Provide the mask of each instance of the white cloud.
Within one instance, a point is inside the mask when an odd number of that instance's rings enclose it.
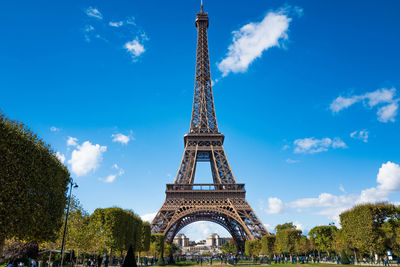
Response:
[[[330,110],[336,113],[358,102],[363,101],[366,107],[371,108],[381,104],[386,104],[378,109],[377,113],[378,121],[385,122],[389,121],[394,122],[397,114],[398,106],[397,101],[398,103],[399,99],[394,99],[396,94],[396,89],[394,88],[389,89],[384,88],[378,89],[372,92],[366,93],[362,95],[355,95],[347,97],[340,96],[335,99],[330,105]]]
[[[93,7],[90,7],[86,9],[85,13],[90,17],[92,17],[98,19],[103,19],[103,15],[101,13],[98,9]]]
[[[115,22],[110,21],[109,24],[109,26],[118,28],[119,27],[123,26],[123,21],[119,21]]]
[[[341,111],[341,110],[349,107],[360,100],[361,99],[357,96],[349,97],[345,97],[339,96],[330,104],[330,108],[333,112],[337,112]]]
[[[114,142],[118,142],[122,144],[128,144],[128,143],[131,139],[131,137],[120,133],[116,134],[112,134],[112,139],[113,137],[112,141]]]
[[[105,179],[101,178],[98,179],[102,181],[104,182],[109,183],[110,183],[114,182],[117,177],[117,176],[121,176],[125,173],[123,169],[118,166],[117,164],[113,164],[112,168],[118,171],[117,172],[117,173],[112,174],[108,175]]]
[[[60,128],[56,128],[55,126],[51,126],[50,129],[51,132],[56,132],[60,131]]]
[[[268,210],[267,208],[266,213],[271,214],[278,214],[282,212],[283,207],[283,203],[281,199],[274,197],[270,197],[272,198],[268,198]]]
[[[313,137],[310,138],[298,139],[294,141],[295,148],[294,149],[294,153],[312,154],[326,151],[330,148],[347,148],[347,146],[341,139],[337,137],[333,139],[329,138],[316,139]]]
[[[292,19],[288,17],[288,9],[282,9],[276,12],[268,12],[261,22],[252,22],[241,27],[238,31],[234,31],[232,43],[228,48],[227,56],[218,64],[218,68],[223,74],[224,77],[231,72],[235,73],[247,71],[249,65],[257,58],[261,57],[262,53],[272,47],[277,46],[279,47],[281,42],[288,39],[287,30]]]
[[[92,171],[96,170],[99,166],[99,165],[102,160],[102,154],[107,150],[107,146],[100,146],[99,144],[93,145],[90,141],[85,141],[82,145],[78,145],[77,148],[72,151],[71,159],[67,162],[71,165],[71,171],[77,176],[83,176]]]
[[[369,132],[366,130],[360,130],[358,131],[359,130],[352,132],[350,135],[351,138],[356,139],[362,140],[362,141],[366,143],[368,142]]]
[[[71,137],[69,136],[67,140],[67,146],[76,146],[79,144],[77,143],[78,139],[77,138]]]
[[[143,45],[138,42],[140,41],[136,40],[132,40],[132,41],[125,43],[124,48],[129,52],[133,59],[134,60],[143,53],[145,52],[145,49]]]
[[[151,223],[154,218],[157,214],[157,211],[156,213],[152,213],[146,214],[140,216],[143,221],[146,221]]]
[[[300,162],[299,160],[295,160],[288,158],[287,160],[286,158],[286,163],[293,164]]]
[[[111,183],[115,180],[116,176],[117,175],[108,175],[104,180],[104,182],[109,183]]]
[[[59,161],[63,164],[64,164],[66,158],[65,155],[57,151],[55,154],[55,155]]]
[[[394,122],[395,120],[396,114],[397,116],[398,104],[395,102],[388,105],[382,107],[378,109],[377,113],[378,117],[378,121],[383,122],[387,122],[389,121]]]
[[[339,214],[357,204],[366,203],[373,203],[381,201],[388,201],[391,194],[400,192],[400,165],[389,161],[381,165],[377,177],[377,185],[378,186],[362,190],[359,194],[346,194],[343,187],[340,185],[340,190],[345,194],[339,195],[335,195],[328,193],[322,193],[313,198],[303,198],[292,201],[293,202],[283,203],[279,198],[272,198],[274,203],[279,203],[280,210],[284,209],[287,210],[292,209],[298,212],[305,212],[307,209],[313,213],[325,216],[339,224]],[[265,211],[269,214],[268,210]]]
[[[297,221],[296,220],[293,224],[295,225],[296,229],[303,231],[305,230],[304,225]]]

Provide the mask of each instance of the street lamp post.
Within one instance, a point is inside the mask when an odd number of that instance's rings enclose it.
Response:
[[[63,265],[64,247],[65,238],[66,234],[67,225],[69,212],[71,200],[72,190],[72,188],[76,188],[79,186],[75,183],[74,183],[72,178],[69,179],[70,187],[68,202],[67,210],[65,220],[63,235],[61,250],[61,262],[60,267],[64,266]]]

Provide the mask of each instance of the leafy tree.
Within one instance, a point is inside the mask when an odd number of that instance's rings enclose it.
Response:
[[[0,250],[5,239],[14,237],[28,241],[44,241],[56,239],[58,231],[62,224],[61,218],[63,214],[66,202],[66,194],[69,176],[68,170],[56,157],[53,150],[24,124],[8,119],[0,112],[0,229]]]
[[[142,251],[148,251],[150,249],[151,233],[151,228],[150,223],[146,222],[144,222],[143,225],[142,246]]]
[[[227,242],[223,244],[222,244],[221,248],[221,252],[227,254],[233,254],[237,253],[237,249],[236,244],[233,240],[234,239],[230,239],[229,242]]]
[[[23,242],[19,241],[12,241],[6,246],[4,255],[6,259],[11,260],[15,260],[23,258],[37,258],[38,254],[38,244],[36,241],[30,242],[24,244]]]
[[[307,237],[302,235],[298,240],[298,241],[296,245],[296,253],[298,254],[305,255],[312,250],[312,246],[311,242]]]
[[[115,208],[100,209],[96,209],[90,217],[90,226],[94,229],[96,234],[95,238],[97,242],[98,247],[102,249],[109,249],[111,255],[113,251],[119,251],[121,254],[131,246],[134,252],[141,247],[142,239],[142,222],[140,218],[132,212],[132,211],[114,207]]]
[[[261,254],[266,255],[267,255],[271,258],[272,258],[275,251],[275,239],[276,239],[275,235],[273,235],[269,234],[271,235],[266,235],[262,237],[261,241],[262,245]]]
[[[311,229],[309,233],[310,240],[313,242],[320,255],[320,251],[325,252],[329,255],[332,250],[334,250],[334,239],[336,231],[338,230],[336,226],[332,225],[323,225],[321,226],[317,226]]]
[[[277,232],[282,230],[291,229],[297,229],[297,227],[292,223],[294,222],[287,222],[289,223],[280,224],[276,225],[275,230]]]
[[[250,240],[246,240],[245,243],[245,248],[244,252],[245,256],[250,257],[252,256],[252,248],[250,242]]]
[[[162,265],[164,264],[164,258],[163,260],[164,252],[164,235],[162,234],[152,234],[151,237],[152,242],[154,243],[155,249],[155,253],[157,253],[158,257],[159,257],[158,262],[161,266]]]
[[[250,241],[252,256],[254,258],[259,256],[261,251],[262,245],[260,240],[252,240]]]
[[[382,248],[383,241],[385,240],[385,233],[382,228],[382,227],[386,221],[394,221],[398,216],[398,210],[393,204],[380,203],[375,204],[367,204],[355,206],[351,209],[340,214],[340,219],[342,227],[342,233],[345,241],[349,248],[353,250],[356,258],[357,258],[357,252],[373,254],[374,253],[378,253]]]
[[[292,229],[288,228],[290,229],[280,229],[276,234],[275,248],[278,253],[287,254],[285,253],[292,255],[296,252],[296,246],[300,239],[302,231],[296,229]]]

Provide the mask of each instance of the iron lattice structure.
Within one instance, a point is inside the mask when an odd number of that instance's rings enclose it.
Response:
[[[191,121],[190,132],[184,136],[185,152],[178,172],[173,184],[167,184],[166,195],[166,200],[154,219],[151,226],[153,233],[161,233],[165,235],[166,242],[172,242],[176,234],[185,226],[196,221],[208,221],[216,223],[224,227],[232,236],[240,250],[244,250],[244,241],[258,239],[267,233],[265,228],[245,198],[245,184],[237,184],[226,156],[223,145],[224,137],[218,130],[213,99],[208,49],[207,30],[209,23],[208,15],[201,6],[201,12],[197,13],[195,24],[198,32],[194,96],[192,117]],[[213,184],[194,184],[196,164],[201,161],[210,162]]]

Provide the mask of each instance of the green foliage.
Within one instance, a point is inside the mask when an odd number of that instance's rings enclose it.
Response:
[[[249,257],[252,256],[252,252],[250,242],[250,240],[246,240],[245,243],[245,250],[244,252],[245,256]]]
[[[347,247],[357,252],[366,253],[383,253],[385,249],[395,245],[390,240],[394,241],[396,238],[394,234],[390,235],[391,233],[395,233],[395,230],[399,215],[399,210],[393,204],[380,203],[375,204],[370,204],[358,205],[347,211],[340,214],[340,219],[342,227],[342,235]]]
[[[320,252],[326,252],[329,254],[333,249],[334,251],[334,242],[335,234],[338,230],[336,226],[332,225],[324,225],[322,226],[317,226],[311,229],[309,233],[310,240],[314,244],[316,249]]]
[[[155,252],[156,252],[159,258],[158,263],[159,264],[163,265],[164,263],[164,258],[163,260],[164,252],[164,244],[165,246],[164,239],[164,235],[162,234],[152,234],[151,236],[151,240],[154,244],[155,248]]]
[[[144,222],[143,225],[142,243],[142,250],[140,251],[148,251],[150,249],[151,233],[151,228],[150,223],[146,222]]]
[[[222,244],[221,248],[221,252],[227,254],[236,254],[237,252],[237,248],[236,244],[233,240],[232,238],[231,240],[228,241],[230,242],[227,242],[223,244]]]
[[[113,207],[114,208],[96,209],[90,217],[90,225],[96,234],[95,238],[97,241],[97,247],[104,249],[109,249],[123,252],[121,251],[127,250],[131,245],[133,250],[140,249],[142,241],[142,222],[140,218],[131,211]]]
[[[344,249],[343,249],[340,254],[340,260],[341,264],[350,264],[350,260],[347,254]]]
[[[275,251],[275,239],[276,239],[275,235],[273,235],[269,234],[271,235],[266,235],[262,237],[261,242],[262,248],[261,250],[261,254],[266,255],[268,255],[271,259]]]
[[[284,254],[289,253],[287,254],[293,255],[296,251],[297,243],[299,242],[301,235],[302,231],[301,230],[293,229],[282,229],[278,231],[277,230],[276,236],[275,247],[276,251],[280,254]]]
[[[69,173],[67,169],[56,157],[53,150],[24,124],[7,119],[0,111],[0,229],[0,245],[7,238],[13,237],[29,241],[34,240],[39,241],[56,240],[57,232],[62,224],[61,218],[63,215],[66,202],[66,195]]]
[[[305,255],[312,251],[313,249],[313,247],[310,240],[305,236],[302,235],[296,244],[296,246],[295,250],[297,254]]]
[[[291,222],[287,222],[289,223],[279,224],[275,227],[275,231],[278,232],[282,230],[292,229],[296,229],[296,226]]]

